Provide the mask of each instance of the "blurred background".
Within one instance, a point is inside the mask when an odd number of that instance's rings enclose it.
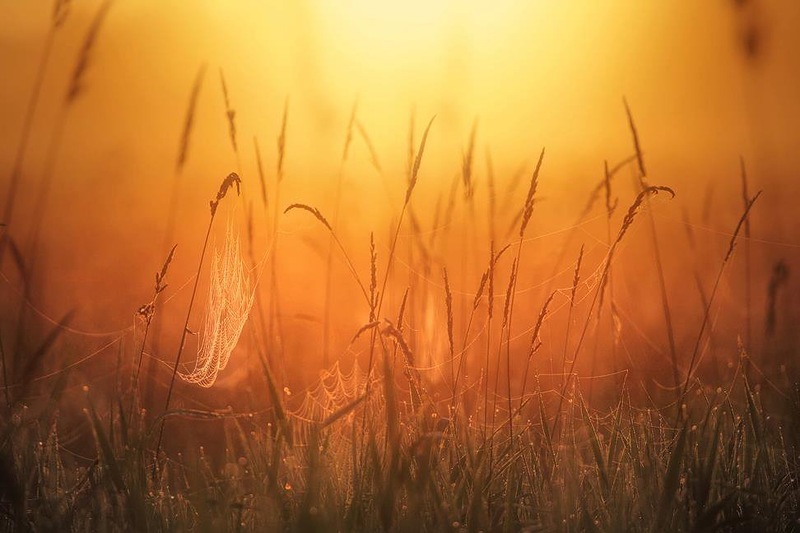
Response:
[[[753,304],[761,328],[770,276],[778,259],[797,259],[800,237],[796,214],[800,161],[800,3],[789,0],[751,0],[668,3],[640,2],[403,1],[118,1],[112,3],[98,31],[76,98],[64,107],[72,76],[100,2],[70,1],[64,22],[53,30],[51,2],[0,0],[0,170],[0,197],[5,203],[30,100],[42,64],[41,92],[32,119],[13,216],[4,230],[23,246],[36,223],[42,226],[31,301],[52,318],[75,308],[74,328],[100,333],[130,326],[138,306],[149,301],[153,274],[164,262],[170,205],[174,205],[177,255],[169,275],[174,297],[166,307],[162,349],[171,355],[188,297],[186,284],[194,271],[208,217],[208,204],[224,175],[235,170],[243,175],[243,197],[225,205],[226,213],[244,226],[252,213],[256,261],[271,250],[278,138],[285,106],[288,110],[284,171],[278,208],[300,201],[318,207],[333,223],[366,280],[369,266],[369,232],[375,232],[379,261],[386,258],[405,190],[410,121],[416,146],[429,119],[435,115],[413,204],[423,229],[403,228],[400,248],[416,233],[435,231],[436,204],[446,203],[475,126],[474,184],[481,207],[468,253],[459,255],[443,247],[436,263],[450,267],[458,306],[469,306],[488,253],[486,233],[487,152],[495,175],[502,245],[515,238],[504,233],[524,201],[528,180],[542,146],[547,148],[530,235],[543,236],[529,246],[525,284],[538,290],[520,313],[528,327],[542,303],[544,286],[568,233],[602,175],[604,159],[612,166],[635,153],[622,97],[634,113],[650,182],[675,188],[675,201],[655,200],[651,207],[660,235],[680,344],[689,343],[702,310],[690,274],[695,267],[709,286],[742,210],[740,156],[747,164],[750,194],[765,190],[752,217]],[[320,367],[328,236],[312,217],[291,213],[279,217],[277,269],[288,356],[303,382]],[[621,276],[638,281],[620,289],[620,306],[631,316],[632,342],[663,343],[663,326],[646,232],[628,242]],[[368,319],[339,254],[334,255],[334,358],[343,353],[354,331]],[[572,262],[582,241],[593,271],[607,246],[604,214],[594,227],[583,227],[566,252]],[[191,94],[203,67],[187,160],[180,174],[175,169]],[[741,267],[726,276],[723,307],[741,310]],[[622,216],[634,193],[633,169],[624,170],[615,184]],[[2,297],[19,298],[20,281],[6,256]],[[266,209],[261,200],[253,137],[258,139],[269,193]],[[220,76],[222,70],[235,119],[238,155],[233,151]],[[342,155],[354,106],[356,119],[374,149],[374,158],[361,133],[354,133],[345,162]],[[743,312],[735,312],[718,326],[740,332]],[[53,180],[44,210],[36,206],[42,180]],[[572,273],[566,261],[555,287],[569,287]],[[439,266],[427,280],[440,292]],[[399,281],[391,309],[396,309],[405,281]],[[453,219],[465,224],[470,215],[461,211]],[[687,239],[687,227],[694,231],[695,249]],[[797,315],[794,298],[783,305]],[[436,316],[444,312],[437,291]],[[340,208],[336,201],[339,179],[342,183]],[[41,63],[49,39],[49,58]]]

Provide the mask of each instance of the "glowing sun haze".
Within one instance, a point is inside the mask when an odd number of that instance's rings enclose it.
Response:
[[[343,197],[343,235],[352,229],[362,247],[365,228],[384,228],[397,211],[403,193],[409,119],[414,112],[417,141],[428,118],[437,114],[416,198],[431,207],[457,175],[473,122],[477,119],[477,187],[485,187],[484,154],[490,148],[499,182],[507,183],[520,164],[528,173],[542,145],[549,150],[540,191],[549,200],[537,222],[544,233],[574,218],[574,196],[584,197],[601,175],[603,159],[617,162],[633,152],[621,98],[627,97],[635,114],[654,180],[701,192],[708,181],[738,180],[738,157],[747,158],[755,182],[772,183],[775,201],[796,191],[790,176],[800,165],[799,53],[800,3],[787,1],[716,2],[464,1],[210,1],[192,2],[141,0],[114,2],[99,36],[80,96],[69,117],[57,164],[46,235],[51,282],[60,289],[53,308],[65,310],[68,302],[85,301],[84,320],[102,322],[114,314],[99,310],[120,300],[134,301],[147,291],[148,272],[162,261],[161,240],[176,156],[191,86],[201,64],[207,67],[182,186],[177,238],[181,252],[192,258],[201,238],[197,229],[207,215],[207,202],[220,178],[239,165],[231,149],[219,79],[223,68],[236,117],[246,195],[258,198],[252,138],[258,136],[270,179],[274,176],[275,144],[285,100],[290,106],[284,203],[301,200],[330,212],[351,106],[358,101],[357,117],[371,138],[385,173],[375,174],[364,142],[354,142],[343,179],[354,193]],[[50,18],[50,3],[0,0],[0,64],[8,75],[0,86],[0,161],[11,162]],[[80,45],[100,2],[75,0],[65,25],[57,33],[26,160],[24,182],[32,187],[40,180],[42,161]],[[297,277],[312,272],[320,257],[295,239],[285,239],[306,256],[292,267]],[[757,28],[763,38],[757,56],[748,58],[741,43],[749,27]],[[19,225],[27,219],[31,193],[20,198]],[[90,287],[109,288],[85,303]]]

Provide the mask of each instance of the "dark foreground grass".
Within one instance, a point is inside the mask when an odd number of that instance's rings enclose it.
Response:
[[[439,420],[429,414],[402,412],[399,441],[388,442],[382,402],[360,401],[320,423],[296,423],[290,439],[277,424],[262,424],[257,418],[181,410],[168,416],[195,419],[220,418],[220,438],[225,438],[224,457],[208,457],[201,446],[189,447],[187,453],[159,457],[156,476],[152,476],[152,442],[158,423],[144,427],[141,417],[128,421],[122,404],[112,422],[99,420],[90,391],[85,394],[85,416],[94,441],[95,458],[88,463],[62,452],[55,411],[34,417],[24,409],[15,409],[4,430],[0,468],[3,529],[8,530],[147,530],[366,531],[791,531],[800,529],[800,493],[798,489],[799,390],[795,390],[777,415],[768,414],[761,398],[741,373],[729,390],[697,389],[685,409],[685,420],[675,427],[674,418],[654,409],[639,409],[630,404],[625,387],[616,406],[607,412],[590,412],[580,394],[569,394],[561,428],[551,436],[546,412],[550,397],[537,391],[526,398],[523,410],[531,419],[517,417],[513,436],[500,429],[488,435],[474,417]],[[365,408],[368,422],[363,442],[353,428],[361,426],[357,408]]]

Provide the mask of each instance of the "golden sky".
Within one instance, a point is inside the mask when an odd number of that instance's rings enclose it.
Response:
[[[767,186],[773,202],[795,193],[800,159],[800,37],[800,2],[771,0],[687,2],[592,1],[428,1],[378,2],[366,0],[230,1],[120,0],[112,6],[94,49],[80,97],[69,113],[56,167],[46,234],[49,259],[59,265],[49,278],[76,299],[92,286],[119,287],[107,279],[109,270],[129,279],[141,274],[142,263],[161,264],[161,235],[184,115],[195,74],[202,64],[207,66],[182,193],[179,233],[187,254],[193,256],[207,203],[221,177],[238,166],[230,147],[218,72],[223,68],[236,117],[244,178],[254,179],[253,135],[258,137],[270,175],[275,163],[275,143],[285,99],[290,105],[285,202],[298,200],[329,207],[350,111],[357,99],[359,118],[371,136],[387,176],[380,178],[372,171],[364,144],[355,143],[345,178],[347,186],[364,192],[345,199],[345,208],[365,221],[387,220],[402,194],[409,116],[414,109],[418,135],[430,116],[436,114],[419,195],[434,200],[457,174],[472,123],[478,117],[477,166],[484,169],[483,154],[490,147],[500,180],[507,180],[522,163],[529,169],[543,145],[548,151],[542,194],[558,200],[551,211],[569,219],[575,212],[564,199],[576,194],[582,199],[601,174],[603,160],[617,161],[633,153],[621,98],[627,98],[635,114],[652,180],[695,192],[707,190],[707,183],[738,184],[738,157],[745,156],[755,183]],[[9,169],[50,20],[51,2],[0,0],[0,64],[4,73],[0,91],[0,163]],[[23,224],[42,172],[42,162],[81,43],[100,2],[75,0],[64,26],[57,33],[26,158],[19,216]],[[138,299],[150,282],[150,275],[120,290]],[[751,30],[758,38],[757,54],[748,58],[742,43]],[[791,227],[791,220],[774,211],[777,226]],[[257,197],[254,180],[249,182],[250,198]],[[739,215],[733,208],[723,223]]]

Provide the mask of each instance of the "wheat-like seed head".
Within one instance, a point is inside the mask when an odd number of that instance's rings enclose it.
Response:
[[[478,306],[483,294],[488,279],[489,273],[488,269],[483,272],[480,280],[478,289],[477,290],[473,302],[473,310],[477,309]]]
[[[495,251],[495,244],[493,238],[490,243],[490,253],[488,273],[488,316],[490,320],[493,316],[494,300],[494,291],[495,269],[496,262]]]
[[[165,261],[160,272],[155,274],[155,292],[159,293],[166,289],[167,286],[164,282],[168,269],[170,265],[173,260],[177,244],[175,244],[171,249],[166,260]]]
[[[603,187],[605,191],[605,203],[607,218],[611,219],[618,202],[617,197],[612,200],[611,183],[611,173],[609,169],[607,159],[604,163],[604,174]]]
[[[114,0],[106,0],[98,10],[87,33],[83,43],[75,66],[72,73],[66,96],[65,102],[67,106],[71,105],[75,100],[81,91],[83,79],[90,64],[91,56],[104,21]]]
[[[176,161],[176,171],[180,172],[183,168],[188,157],[188,153],[191,135],[194,127],[194,122],[199,95],[202,88],[206,66],[204,63],[199,69],[196,75],[189,102],[184,122],[184,126],[181,139],[178,157]]]
[[[374,234],[372,231],[370,234],[370,311],[370,320],[374,321],[376,318],[375,314],[377,305],[377,254],[374,239]]]
[[[68,16],[71,2],[71,0],[56,0],[53,7],[52,18],[51,17],[53,28],[60,28],[63,24]]]
[[[622,224],[617,237],[613,245],[614,246],[620,242],[632,224],[642,204],[648,196],[655,195],[663,191],[669,193],[672,199],[675,197],[675,193],[671,188],[664,186],[648,186],[641,190],[634,201],[631,205],[623,220]]]
[[[370,157],[370,162],[379,174],[383,174],[383,170],[378,157],[377,152],[371,139],[365,127],[360,121],[356,120],[355,124],[358,132],[367,147]]]
[[[532,175],[531,181],[529,189],[522,214],[522,220],[519,233],[520,238],[523,237],[527,226],[532,215],[535,199],[535,195],[538,184],[538,178],[545,151],[544,147],[541,152],[534,171]]]
[[[464,187],[464,197],[466,201],[471,202],[474,195],[473,168],[474,152],[474,148],[478,122],[477,117],[473,123],[466,152],[462,155],[462,179]]]
[[[235,122],[236,111],[231,108],[228,91],[223,70],[220,68],[220,77],[226,112],[226,116],[229,127],[229,134],[233,149],[235,153],[238,153],[237,138],[237,132]]]
[[[636,158],[640,173],[640,179],[643,187],[646,187],[645,179],[647,175],[645,167],[638,134],[632,114],[626,98],[623,98],[623,102],[628,120],[634,144],[636,154]]]
[[[418,177],[418,174],[425,148],[429,132],[436,115],[434,115],[430,120],[423,134],[419,149],[416,155],[413,166],[411,170],[410,178],[405,197],[405,203],[407,204],[416,185]]]
[[[155,273],[155,279],[153,297],[150,302],[141,306],[137,311],[137,314],[149,325],[151,322],[155,312],[156,301],[158,297],[167,287],[167,285],[164,281],[170,265],[173,259],[177,244],[175,244],[170,251],[162,267],[161,271]]]
[[[573,277],[573,282],[570,299],[571,301],[571,305],[575,306],[574,305],[577,288],[580,280],[580,271],[584,254],[584,246],[582,243],[580,250]]]
[[[254,136],[253,139],[254,143],[254,147],[256,156],[257,168],[261,189],[262,203],[266,211],[267,205],[267,194],[266,179],[264,173],[261,154],[259,146],[257,137]]]
[[[556,291],[553,291],[545,301],[538,317],[533,331],[528,356],[529,360],[541,346],[542,344],[539,338],[540,331],[548,312],[548,308],[555,295]]]
[[[280,133],[277,139],[278,156],[276,165],[277,175],[277,182],[280,184],[283,178],[286,141],[286,132],[288,116],[289,100],[287,96],[284,105]]]
[[[360,327],[356,332],[350,342],[352,344],[365,332],[369,330],[373,329],[378,326],[381,322],[374,320]]]
[[[447,314],[447,327],[450,355],[452,359],[454,353],[454,335],[453,312],[453,306],[452,295],[450,287],[449,280],[446,268],[443,268],[443,276],[445,287],[446,306]]]
[[[736,226],[735,230],[730,239],[728,249],[723,262],[728,262],[733,253],[738,236],[743,226],[745,226],[746,222],[749,218],[749,214],[753,206],[762,193],[762,191],[758,191],[755,196],[746,203],[746,207]]]
[[[412,404],[416,411],[421,404],[421,385],[412,369],[414,368],[414,355],[403,336],[401,331],[396,328],[389,320],[386,320],[387,325],[383,329],[382,334],[393,339],[399,348],[404,357],[405,365],[405,373],[408,379],[411,389]]]
[[[404,325],[404,315],[408,298],[409,292],[409,288],[406,288],[399,308],[398,315],[397,325],[398,331],[402,332],[404,328],[403,323]]]
[[[214,216],[218,207],[219,202],[225,197],[229,189],[234,186],[236,187],[237,197],[240,193],[241,180],[238,174],[233,172],[227,175],[221,184],[215,199],[210,202],[211,215]]]
[[[352,142],[353,136],[353,132],[356,120],[358,105],[358,100],[356,99],[353,104],[348,122],[348,124],[342,154],[342,164],[347,160],[349,156],[349,152]]]
[[[300,209],[306,211],[310,213],[331,232],[333,231],[332,227],[325,217],[321,213],[317,208],[305,204],[299,203],[295,203],[290,205],[284,210],[284,214],[288,213],[291,210],[296,209]]]
[[[511,271],[509,278],[509,282],[506,290],[502,326],[503,331],[508,324],[510,318],[511,306],[513,295],[513,291],[517,275],[518,259],[514,258],[512,262]]]

